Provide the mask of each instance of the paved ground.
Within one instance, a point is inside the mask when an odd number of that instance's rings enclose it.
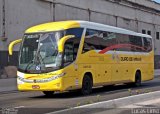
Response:
[[[94,114],[160,114],[160,97],[155,99],[145,101],[143,102],[139,102],[129,105],[125,106],[115,109],[101,109],[103,110],[95,113],[91,113]]]
[[[160,77],[156,77],[154,80],[147,82],[143,83],[143,84],[141,87],[137,88],[126,85],[122,85],[111,87],[104,88],[100,88],[94,89],[92,94],[88,96],[83,96],[75,92],[65,93],[58,93],[52,96],[53,97],[48,97],[44,96],[41,92],[25,92],[5,93],[1,93],[0,96],[0,107],[3,108],[14,108],[18,109],[21,113],[25,114],[26,111],[26,114],[38,114],[47,113],[64,109],[68,109],[69,108],[92,103],[96,102],[105,101],[118,98],[134,95],[149,92],[155,91],[159,91],[160,85]],[[102,112],[102,109],[98,109],[101,110]]]
[[[126,106],[120,108],[122,109],[118,109],[120,110],[114,113],[115,114],[160,114],[160,97],[156,99],[155,99],[142,102],[140,102]],[[100,112],[96,114],[107,114],[111,112],[112,111],[106,112],[108,111],[102,111],[104,112]]]
[[[86,105],[70,109],[68,109],[52,112],[47,114],[79,114],[83,114],[87,112],[87,114],[160,114],[160,91],[156,91],[158,92],[147,93],[142,95],[137,95],[130,97],[125,97],[123,101],[128,105],[121,106],[123,105],[119,105],[117,107],[115,103],[115,108],[108,108],[106,107],[110,107],[109,104],[110,101],[106,102],[105,101],[103,102]],[[140,96],[142,96],[146,98],[146,100],[144,101],[136,101],[136,103],[131,103],[133,99],[139,99]],[[153,94],[155,97],[155,99],[150,99],[150,98]],[[131,104],[127,103],[128,101],[129,99]],[[118,99],[116,100],[120,100],[120,101],[122,100]],[[122,102],[121,104],[123,104]],[[125,100],[126,99],[128,100]]]
[[[16,78],[10,78],[6,79],[0,79],[0,93],[9,92],[16,91],[17,89],[16,84],[17,86],[16,82]]]
[[[120,108],[114,109],[104,109],[101,111],[94,113],[91,114],[160,114],[160,98],[156,98],[158,99],[155,99],[143,102],[140,102],[126,106]]]

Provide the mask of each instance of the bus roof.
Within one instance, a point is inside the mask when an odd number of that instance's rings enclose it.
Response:
[[[93,29],[105,31],[118,33],[132,35],[143,37],[153,38],[149,35],[145,35],[147,34],[138,33],[130,30],[128,30],[121,28],[108,25],[96,23],[95,22],[81,21],[77,21],[80,23],[81,27]]]
[[[26,30],[25,33],[33,33],[42,32],[46,32],[57,31],[66,29],[71,28],[80,27],[80,23],[77,21],[59,21],[57,22],[51,22],[38,25],[32,27]]]
[[[25,33],[30,33],[45,32],[57,31],[65,29],[74,28],[75,28],[79,27],[92,29],[105,31],[118,33],[132,35],[143,37],[153,38],[149,35],[144,34],[140,33],[139,33],[132,31],[124,29],[121,28],[108,25],[96,23],[94,22],[85,21],[77,20],[68,20],[70,21],[65,21],[51,22],[42,24],[35,26],[32,27],[26,30]]]

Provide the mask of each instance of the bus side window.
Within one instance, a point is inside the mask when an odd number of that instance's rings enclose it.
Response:
[[[149,38],[147,38],[143,37],[144,47],[146,51],[146,52],[150,52],[152,49],[152,40]]]
[[[142,47],[143,48],[142,42],[142,38],[138,36],[131,36],[130,34],[130,44],[132,45],[131,48],[132,46],[131,51],[136,52],[142,52],[143,51]]]
[[[64,58],[63,56],[64,66],[65,66],[71,63],[76,59],[80,43],[83,31],[83,28],[73,28],[66,30],[65,36],[66,35],[75,35],[75,37],[67,40],[65,43],[64,48]]]
[[[75,62],[75,58],[76,59],[79,47],[80,38],[70,38],[72,39],[68,39],[65,43],[64,48],[64,64],[67,65],[73,62],[74,60]]]
[[[97,30],[87,29],[85,37],[85,39],[83,47],[83,53],[85,53],[91,50],[95,50],[100,48],[99,44],[99,40],[98,36],[99,34]]]
[[[68,39],[65,44],[64,47],[64,60],[63,58],[64,62],[64,66],[65,66],[73,62],[74,60],[74,54],[73,49],[74,51],[73,44],[73,39]]]

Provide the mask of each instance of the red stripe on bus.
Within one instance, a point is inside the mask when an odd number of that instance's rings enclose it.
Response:
[[[101,54],[103,54],[113,49],[114,49],[125,48],[123,47],[127,48],[132,47],[141,49],[145,51],[146,50],[142,47],[130,44],[119,44],[115,45],[108,47],[104,49],[99,52]]]

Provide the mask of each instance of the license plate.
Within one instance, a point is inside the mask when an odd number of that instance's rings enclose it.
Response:
[[[38,85],[32,85],[32,89],[40,89],[40,86]]]

